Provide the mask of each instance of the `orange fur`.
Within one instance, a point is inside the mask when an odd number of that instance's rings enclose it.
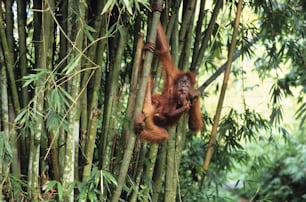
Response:
[[[151,77],[148,81],[146,92],[146,95],[143,108],[142,113],[137,115],[135,119],[134,128],[135,128],[135,132],[139,134],[140,138],[148,141],[152,143],[160,143],[167,140],[168,138],[168,133],[166,129],[158,126],[154,123],[153,119],[155,110],[155,105],[153,105],[151,97],[152,81]]]
[[[156,112],[154,118],[155,123],[160,126],[166,127],[174,125],[178,121],[180,117],[184,112],[188,111],[189,115],[189,128],[193,131],[198,131],[202,129],[203,124],[201,116],[200,105],[200,99],[199,101],[200,92],[195,90],[194,91],[195,79],[195,75],[191,72],[185,72],[178,69],[174,63],[171,55],[169,50],[169,46],[167,41],[166,36],[161,23],[159,23],[157,29],[157,42],[156,40],[157,49],[156,53],[166,73],[162,95],[153,95],[153,102],[158,103],[156,107]],[[189,80],[191,85],[189,89],[189,94],[184,101],[180,97],[181,93],[177,86],[178,81],[185,76],[187,76]]]
[[[188,112],[189,116],[188,124],[191,131],[199,131],[203,126],[201,115],[199,98],[200,92],[194,89],[195,82],[195,75],[191,72],[185,72],[178,69],[175,65],[169,50],[169,46],[163,28],[159,22],[157,30],[157,49],[156,53],[165,70],[166,74],[162,94],[157,94],[151,95],[152,83],[151,76],[148,82],[146,92],[142,113],[138,114],[135,118],[134,125],[135,132],[139,134],[140,138],[148,141],[152,143],[159,143],[168,140],[168,133],[165,128],[172,126],[177,123],[184,112]],[[185,80],[187,84],[180,85],[179,82]],[[184,88],[186,92],[182,91]]]

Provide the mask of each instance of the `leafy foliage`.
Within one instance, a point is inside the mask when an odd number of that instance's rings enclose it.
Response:
[[[182,163],[180,170],[180,194],[185,201],[227,201],[229,196],[224,195],[224,192],[219,191],[222,187],[226,177],[226,173],[230,171],[234,168],[236,163],[247,164],[250,159],[249,155],[246,151],[242,143],[245,141],[250,142],[257,138],[258,131],[269,131],[268,121],[261,117],[261,115],[252,110],[248,109],[243,113],[239,113],[232,109],[221,121],[219,127],[219,137],[215,147],[214,155],[209,171],[205,172],[202,167],[203,163],[203,155],[207,149],[208,135],[206,134],[201,137],[192,137],[187,143],[186,148],[183,152]],[[267,162],[263,159],[256,162],[262,166]]]
[[[139,79],[132,75],[142,69],[132,67],[139,32],[144,32],[145,39],[151,24],[151,12],[148,1],[123,0],[66,2],[67,1],[0,1],[0,68],[6,71],[7,79],[1,75],[0,84],[8,89],[1,88],[0,113],[0,156],[2,168],[0,177],[4,192],[4,199],[21,195],[21,200],[31,200],[31,193],[27,193],[28,186],[39,181],[37,191],[45,200],[54,201],[63,199],[64,191],[71,193],[75,190],[77,200],[101,201],[110,199],[114,195],[116,187],[123,187],[122,201],[136,193],[138,200],[154,199],[147,193],[155,193],[155,168],[167,166],[156,164],[149,168],[145,162],[159,162],[157,155],[140,154],[142,144],[127,144],[132,134],[127,134],[132,123],[133,110],[127,111],[129,103],[134,103],[137,90],[130,86],[132,82],[139,84]],[[244,59],[248,57],[256,62],[246,69],[238,67],[232,70],[231,79],[235,80],[244,79],[251,69],[253,77],[256,71],[261,79],[272,80],[270,99],[267,104],[270,108],[270,117],[265,117],[244,104],[241,110],[229,109],[220,123],[211,166],[209,171],[204,172],[202,166],[207,148],[211,120],[205,116],[206,125],[201,135],[192,135],[188,134],[179,167],[179,192],[177,196],[183,201],[227,201],[235,200],[223,191],[228,171],[248,165],[239,174],[244,185],[244,190],[263,199],[279,201],[287,200],[298,201],[297,197],[304,198],[305,185],[305,147],[299,142],[306,142],[300,136],[296,140],[282,123],[287,114],[283,99],[293,95],[298,105],[295,118],[302,120],[299,126],[302,131],[306,118],[306,106],[305,102],[306,82],[305,65],[306,52],[305,29],[306,6],[304,0],[259,0],[243,1],[245,10],[239,28],[236,51]],[[163,25],[167,25],[171,50],[180,67],[196,70],[199,85],[207,74],[221,73],[220,64],[226,62],[233,26],[234,13],[237,8],[236,1],[201,1],[201,9],[197,9],[198,3],[191,8],[192,1],[167,1],[161,16]],[[75,171],[74,182],[69,186],[63,186],[63,174],[67,166],[71,166],[70,171]],[[127,166],[129,183],[114,179],[115,174],[122,173],[121,164]],[[275,136],[284,136],[289,145],[280,144]],[[160,73],[159,66],[155,65],[154,76],[158,81]],[[154,178],[147,179],[145,171],[154,170]],[[214,16],[216,6],[216,2],[222,2],[220,12]],[[81,173],[88,164],[96,165],[85,174]],[[216,88],[207,90],[206,94],[219,91],[218,84]],[[123,158],[126,153],[133,155],[132,161]],[[143,170],[138,180],[136,176],[137,170]],[[40,101],[38,110],[36,98],[40,96]],[[10,136],[2,131],[8,127]],[[68,159],[66,153],[77,155]],[[161,183],[167,176],[160,174]],[[175,145],[174,152],[183,145]],[[145,161],[139,161],[141,155],[145,156]],[[254,87],[243,86],[243,91]],[[215,20],[210,31],[208,25]],[[202,109],[208,108],[204,100]],[[258,140],[258,145],[248,146]],[[84,182],[82,174],[89,177]],[[169,191],[164,189],[157,192],[162,193]],[[176,182],[176,178],[171,177],[170,181]],[[210,82],[218,80],[216,75]],[[18,143],[10,140],[16,137]],[[66,175],[70,180],[74,175]],[[258,81],[254,86],[261,87]]]
[[[306,197],[305,187],[306,177],[306,173],[305,169],[306,163],[306,156],[305,137],[303,137],[303,132],[298,131],[296,136],[291,136],[291,137],[286,144],[282,139],[274,138],[274,143],[269,139],[264,139],[256,144],[253,143],[250,145],[253,151],[250,155],[252,156],[251,160],[245,167],[238,169],[243,171],[243,175],[239,174],[238,178],[244,182],[244,187],[240,189],[240,193],[250,193],[244,195],[250,198],[255,198],[266,201],[303,201]],[[267,159],[263,165],[258,163],[258,157],[261,158]]]

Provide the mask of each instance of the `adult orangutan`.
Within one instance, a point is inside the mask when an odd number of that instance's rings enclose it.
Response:
[[[151,96],[151,81],[148,85],[146,96],[142,113],[136,116],[134,124],[135,132],[141,135],[140,137],[154,143],[159,143],[168,139],[168,132],[164,129],[172,126],[177,123],[183,113],[188,112],[189,116],[188,125],[190,130],[195,131],[200,131],[203,125],[200,109],[200,99],[199,101],[200,92],[194,89],[195,79],[195,75],[191,72],[185,72],[178,69],[175,65],[172,59],[164,31],[161,24],[159,22],[157,30],[157,42],[156,40],[157,48],[156,53],[165,70],[166,76],[163,87],[162,94],[155,94]],[[153,46],[148,48],[152,50]]]
[[[166,72],[166,76],[163,89],[162,94],[154,94],[152,97],[152,101],[156,107],[154,117],[154,123],[159,126],[168,127],[174,125],[179,119],[184,112],[189,112],[189,122],[188,120],[189,129],[193,131],[198,131],[202,129],[203,124],[201,116],[200,105],[200,99],[199,101],[200,92],[194,89],[195,79],[195,75],[191,72],[185,72],[178,69],[175,65],[173,61],[169,50],[169,46],[167,42],[166,36],[161,24],[159,22],[157,30],[157,39],[156,43],[157,47],[156,53]]]

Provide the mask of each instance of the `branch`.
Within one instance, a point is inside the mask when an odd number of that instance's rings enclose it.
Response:
[[[220,76],[222,72],[226,69],[226,66],[229,60],[229,59],[215,71],[216,72],[212,74],[198,89],[201,93],[219,76]],[[245,49],[249,49],[252,46],[258,41],[260,37],[256,36],[250,41],[249,41],[245,47]],[[234,61],[243,54],[243,50],[236,50],[232,58],[232,61]]]

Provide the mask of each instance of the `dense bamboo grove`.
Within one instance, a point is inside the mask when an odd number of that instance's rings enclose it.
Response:
[[[182,69],[195,72],[204,99],[204,89],[227,68],[224,80],[223,97],[226,89],[232,59],[252,52],[250,48],[263,35],[251,23],[239,24],[240,8],[249,5],[257,9],[269,9],[267,1],[261,4],[237,1],[163,1],[163,12],[150,12],[150,1],[101,1],[83,0],[76,1],[54,0],[0,0],[0,83],[1,89],[0,140],[0,201],[152,201],[174,201],[184,198],[179,192],[179,172],[182,153],[187,141],[195,137],[203,137],[203,148],[208,142],[212,118],[217,115],[220,119],[223,100],[221,93],[217,114],[207,114],[204,101],[201,107],[205,126],[199,134],[191,134],[187,128],[187,119],[185,115],[176,126],[169,129],[170,139],[161,145],[144,143],[133,132],[133,117],[142,110],[146,84],[150,73],[154,79],[154,91],[159,92],[162,85],[163,72],[153,53],[141,51],[146,41],[155,41],[157,22],[161,21],[166,31],[174,61]],[[259,116],[255,116],[254,127],[267,127],[267,123]],[[215,123],[209,148],[215,145],[218,121],[214,120]],[[203,176],[208,169],[211,153],[205,163]],[[229,62],[218,70],[219,64],[226,62],[229,57]],[[207,75],[213,75],[207,81]],[[204,159],[205,153],[200,154]]]

